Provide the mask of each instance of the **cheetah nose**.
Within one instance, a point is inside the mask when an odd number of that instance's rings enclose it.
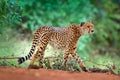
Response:
[[[91,32],[94,32],[94,30],[91,30]]]

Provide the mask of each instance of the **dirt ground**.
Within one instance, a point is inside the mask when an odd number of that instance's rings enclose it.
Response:
[[[1,67],[0,68],[0,80],[120,80],[120,76],[108,73],[96,73],[80,72],[71,72],[58,70],[42,69],[34,70],[36,69],[29,69],[17,68]]]

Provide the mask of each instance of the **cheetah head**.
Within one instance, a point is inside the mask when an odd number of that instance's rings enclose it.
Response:
[[[94,27],[93,23],[89,22],[81,22],[81,24],[80,25],[82,34],[90,34],[94,33]]]

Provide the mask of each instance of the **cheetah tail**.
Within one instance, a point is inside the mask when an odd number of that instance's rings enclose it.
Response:
[[[31,49],[28,55],[24,56],[25,57],[20,57],[18,60],[18,64],[21,64],[27,60],[30,59],[30,56],[31,58],[34,52],[36,47],[37,41],[33,41]]]

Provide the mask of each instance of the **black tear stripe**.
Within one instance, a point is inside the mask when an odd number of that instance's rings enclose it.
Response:
[[[76,48],[77,47],[72,48],[75,50]]]

